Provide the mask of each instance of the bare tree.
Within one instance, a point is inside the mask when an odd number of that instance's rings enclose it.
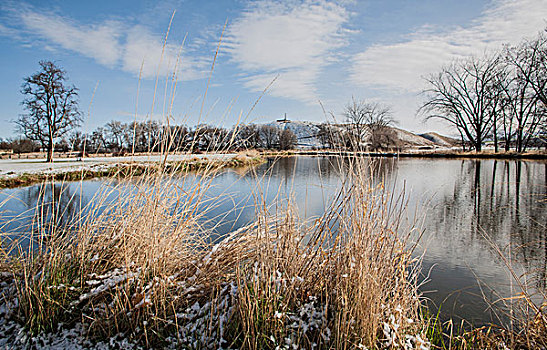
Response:
[[[525,41],[515,50],[516,54],[512,56],[514,59],[514,64],[517,70],[522,75],[524,79],[528,80],[537,95],[538,100],[542,102],[544,106],[547,106],[547,28],[534,39]]]
[[[260,142],[259,127],[254,124],[244,125],[240,126],[236,133],[236,143],[238,147],[246,149],[254,149],[260,147]]]
[[[77,101],[78,91],[76,87],[66,85],[66,72],[49,61],[40,61],[40,71],[24,79],[21,92],[25,97],[22,104],[27,113],[20,116],[16,123],[19,131],[29,139],[40,143],[47,151],[47,161],[52,162],[55,142],[67,132],[81,124],[81,117]]]
[[[505,91],[507,91],[509,82],[509,74],[505,65],[500,64],[496,70],[494,81],[491,87],[492,91],[490,95],[491,102],[490,105],[490,112],[492,116],[492,130],[491,132],[494,143],[495,152],[498,152],[499,148],[499,144],[500,128],[502,131],[504,140],[506,140],[506,147],[510,144],[511,134],[511,130],[506,128],[507,124],[505,122],[510,117],[507,112],[508,99],[506,98]],[[462,138],[462,144],[465,148],[463,137]]]
[[[279,134],[279,149],[282,150],[287,150],[292,149],[296,146],[298,141],[296,136],[292,130],[285,128]]]
[[[92,152],[101,153],[107,152],[108,150],[108,144],[105,136],[106,134],[104,127],[100,127],[95,130],[94,130],[89,138],[89,145]]]
[[[457,61],[445,68],[441,72],[426,79],[430,87],[424,91],[427,97],[427,102],[420,108],[420,112],[424,113],[426,120],[433,118],[442,119],[455,126],[460,133],[466,137],[476,151],[481,151],[483,143],[493,128],[494,116],[493,109],[500,95],[499,90],[496,86],[499,69],[499,57],[480,59],[473,57],[463,61]]]
[[[344,116],[349,124],[349,132],[351,145],[353,149],[362,150],[366,140],[369,145],[372,149],[386,148],[396,143],[396,136],[390,126],[395,124],[390,107],[376,102],[368,102],[364,100],[359,101],[352,98],[352,101],[345,107]]]
[[[259,133],[261,141],[262,146],[267,149],[271,149],[277,146],[279,142],[279,130],[277,127],[270,125],[261,125],[259,128]]]
[[[124,135],[126,131],[127,125],[122,123],[119,121],[112,120],[105,125],[104,130],[105,128],[107,143],[110,150],[117,151],[121,151],[124,147]]]
[[[333,126],[331,124],[327,123],[323,123],[318,125],[318,129],[316,134],[315,136],[319,141],[323,149],[324,148],[333,148],[335,147]]]
[[[68,135],[68,142],[71,150],[74,151],[81,151],[83,150],[84,138],[85,138],[82,132],[80,131],[74,131]]]
[[[128,135],[130,139],[128,145],[130,145],[132,152],[150,152],[158,149],[160,145],[160,136],[161,132],[159,122],[149,120],[144,122],[132,122],[127,126],[131,133],[124,135],[124,140]]]
[[[535,40],[525,41],[517,47],[506,48],[504,57],[511,75],[504,91],[508,116],[506,122],[511,124],[504,126],[510,130],[514,127],[515,147],[516,152],[523,152],[534,138],[536,138],[538,129],[544,121],[546,116],[547,100],[547,37],[541,33]]]
[[[164,127],[164,131],[167,127],[169,129],[168,132],[164,132],[166,140],[167,149],[171,151],[177,151],[186,150],[189,142],[189,131],[187,127],[182,125],[178,125],[174,126]]]

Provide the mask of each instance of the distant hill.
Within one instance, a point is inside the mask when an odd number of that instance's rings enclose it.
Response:
[[[409,148],[432,147],[439,146],[433,141],[423,137],[423,136],[415,134],[405,130],[397,128],[392,128],[396,133],[398,137],[400,142],[402,143],[402,147]]]
[[[434,132],[427,132],[429,133],[420,134],[420,136],[425,138],[438,145],[446,147],[452,147],[460,143],[460,141],[456,139],[450,137],[444,136]]]
[[[287,121],[286,123],[282,122],[276,122],[268,123],[267,125],[275,126],[281,129],[286,128],[290,130],[296,135],[298,142],[298,148],[321,148],[322,145],[316,136],[320,131],[319,127],[320,123],[309,122],[305,121]]]
[[[420,148],[425,147],[430,148],[443,147],[452,147],[458,144],[458,140],[445,136],[440,135],[434,132],[430,132],[418,135],[402,129],[392,127],[398,138],[403,148]],[[275,121],[267,124],[268,125],[275,126],[281,129],[286,128],[290,130],[296,135],[298,142],[298,147],[304,149],[317,148],[321,148],[322,144],[316,136],[320,131],[320,123],[304,121],[288,121],[284,122]],[[331,125],[331,127],[340,129],[340,132],[344,132],[342,125]]]

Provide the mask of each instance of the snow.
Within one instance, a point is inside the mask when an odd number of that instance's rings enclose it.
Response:
[[[0,280],[0,348],[21,349],[137,349],[142,348],[137,339],[129,334],[120,333],[110,338],[99,341],[90,340],[87,333],[87,325],[79,322],[68,327],[60,323],[54,331],[32,335],[20,324],[16,322],[17,302],[15,285],[12,274],[2,274]],[[199,298],[176,310],[172,320],[164,320],[177,330],[165,340],[169,348],[188,348],[219,349],[229,345],[225,338],[227,328],[236,313],[239,294],[237,282],[222,282],[219,292],[210,299]],[[298,349],[302,338],[319,336],[323,345],[331,342],[332,334],[327,317],[330,313],[327,306],[316,296],[310,295],[289,309],[281,306],[282,310],[275,310],[272,316],[287,331],[279,339],[270,334],[268,338],[276,349]],[[92,311],[105,313],[108,306],[103,303],[95,304],[92,298],[119,285],[143,277],[139,269],[117,268],[105,273],[87,275],[81,296],[76,295],[75,300],[80,303],[84,313]],[[431,345],[422,334],[407,333],[406,326],[414,322],[404,316],[402,308],[397,305],[392,312],[385,306],[383,317],[385,321],[382,328],[384,348],[418,349],[423,350],[430,349]],[[204,287],[191,283],[191,277],[175,283],[180,287],[178,291],[182,298],[190,298],[190,291]],[[134,310],[144,306],[139,304],[149,303],[149,297],[154,287],[163,281],[158,277],[154,277],[144,289],[144,296],[140,303],[134,306]],[[291,281],[299,283],[304,279],[284,275],[281,271],[275,271],[273,279],[281,281]],[[261,274],[262,264],[257,264],[249,273],[251,278]],[[149,326],[148,321],[142,320],[142,326],[134,329],[135,333],[141,332]],[[163,279],[165,283],[173,282],[177,276],[170,276]],[[311,343],[311,349],[319,348],[319,344]],[[227,248],[221,245],[215,250]]]
[[[95,286],[89,293],[85,293],[80,296],[79,301],[82,301],[98,295],[108,290],[125,281],[134,279],[139,276],[139,271],[135,272],[127,271],[127,269],[119,270],[121,269],[115,269],[107,274],[99,276],[95,275],[89,275],[93,278],[97,278],[96,280],[92,280],[86,281],[86,285]]]
[[[286,128],[290,130],[296,135],[298,142],[298,149],[322,148],[322,145],[317,136],[320,131],[320,123],[309,122],[305,121],[285,121],[283,122],[273,122],[265,125],[275,126],[280,129]],[[421,135],[417,135],[411,132],[397,128],[392,127],[398,138],[402,142],[404,147],[430,147],[434,148],[441,147],[448,147],[453,146],[453,139],[434,133],[422,134],[425,135],[433,135],[430,137],[425,137]],[[330,127],[343,133],[344,126],[340,124],[330,124]]]
[[[298,141],[298,148],[302,149],[317,148],[321,148],[322,146],[320,142],[316,136],[320,131],[318,123],[309,122],[303,121],[290,121],[286,123],[275,122],[268,124],[282,129],[286,128],[294,133]]]
[[[24,173],[34,174],[41,173],[47,173],[56,174],[77,171],[100,171],[115,167],[121,164],[140,163],[144,164],[162,161],[164,156],[156,155],[144,155],[140,156],[120,157],[87,157],[80,160],[77,158],[62,158],[54,159],[54,163],[49,163],[42,159],[0,159],[0,176],[7,177],[20,175]],[[234,158],[237,154],[181,154],[179,155],[169,155],[166,160],[170,162],[187,161],[193,159],[228,160]]]

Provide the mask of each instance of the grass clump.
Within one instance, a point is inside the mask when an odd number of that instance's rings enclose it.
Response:
[[[406,238],[397,233],[403,202],[392,197],[380,186],[371,186],[366,161],[354,158],[347,162],[341,189],[322,216],[313,220],[300,220],[290,199],[278,200],[276,209],[258,201],[256,221],[228,234],[219,241],[211,242],[211,231],[204,219],[204,213],[216,204],[206,196],[212,178],[206,173],[198,177],[174,175],[173,169],[149,173],[115,189],[121,192],[113,201],[107,191],[97,196],[70,225],[46,230],[37,225],[32,233],[30,248],[15,255],[4,250],[3,268],[10,280],[3,296],[4,303],[10,307],[4,318],[12,320],[34,336],[23,340],[11,334],[12,340],[28,346],[45,334],[60,332],[64,329],[77,329],[77,340],[98,342],[119,339],[142,347],[275,349],[382,348],[429,348],[422,320],[416,280],[417,262],[408,251]]]

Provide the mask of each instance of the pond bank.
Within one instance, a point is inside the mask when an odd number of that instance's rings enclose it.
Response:
[[[543,151],[518,153],[516,152],[500,152],[496,153],[487,151],[481,152],[467,152],[446,150],[438,151],[416,151],[394,152],[357,152],[328,150],[290,150],[292,151],[269,152],[267,151],[263,153],[266,156],[285,156],[300,155],[323,156],[358,156],[376,158],[374,157],[395,158],[432,158],[461,159],[511,159],[534,160],[547,160],[547,152]]]
[[[47,163],[41,160],[27,160],[23,161],[11,160],[0,160],[0,188],[11,188],[30,185],[48,180],[65,181],[76,181],[102,177],[117,177],[138,176],[149,170],[157,169],[166,158],[164,170],[191,171],[205,169],[218,169],[226,167],[241,167],[250,166],[262,163],[264,159],[256,152],[246,152],[227,154],[212,154],[196,155],[192,154],[161,156],[157,155],[153,156],[121,157],[90,158],[82,160],[66,161]]]
[[[48,163],[40,159],[0,159],[0,188],[11,188],[29,185],[52,179],[63,181],[75,181],[101,177],[125,176],[129,175],[128,169],[135,172],[130,175],[138,175],[143,173],[145,169],[153,169],[163,162],[165,157],[159,154],[137,155],[123,157],[93,157],[81,159],[75,158],[59,158],[56,162]],[[196,170],[207,167],[216,168],[250,166],[262,163],[265,157],[312,156],[338,156],[347,157],[355,156],[375,158],[426,158],[449,159],[486,159],[547,160],[547,153],[543,151],[521,153],[511,152],[501,152],[495,153],[487,151],[482,152],[440,151],[379,152],[353,152],[329,150],[302,150],[280,151],[266,151],[260,152],[252,150],[246,152],[230,153],[192,154],[169,154],[166,163],[169,167],[179,167],[183,170]]]

